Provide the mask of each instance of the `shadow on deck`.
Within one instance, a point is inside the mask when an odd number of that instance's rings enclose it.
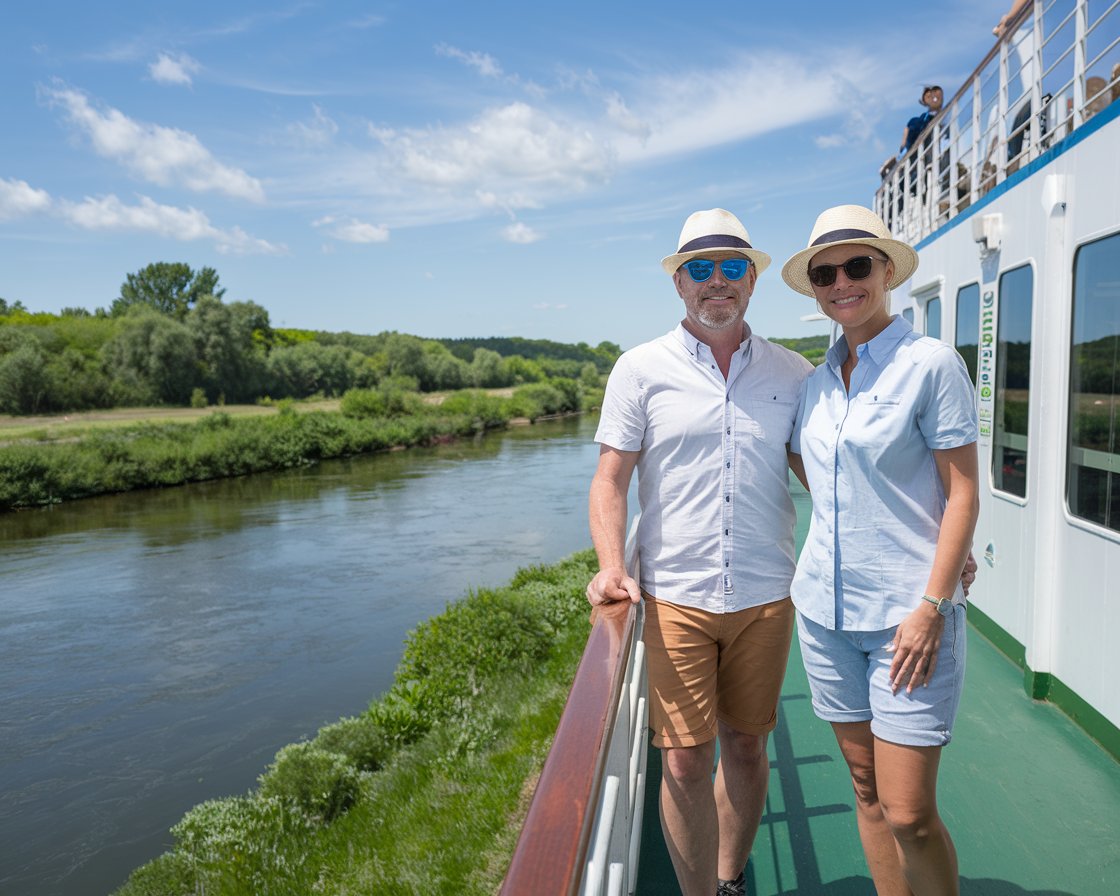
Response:
[[[943,751],[939,784],[939,808],[958,848],[962,896],[1114,896],[1120,892],[1120,765],[1054,706],[1031,701],[1023,691],[1020,671],[974,628],[970,628],[967,679],[952,744]],[[767,807],[747,871],[748,893],[760,896],[864,896],[875,893],[859,845],[850,780],[829,726],[814,716],[795,636],[779,711],[779,723],[769,742],[771,773]],[[660,753],[651,747],[647,777],[643,839],[636,893],[643,896],[679,893],[658,820],[657,793],[661,775]]]

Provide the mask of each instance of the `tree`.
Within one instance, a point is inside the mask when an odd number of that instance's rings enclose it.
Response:
[[[6,315],[27,310],[24,305],[19,299],[10,303],[0,297],[0,315]]]
[[[101,349],[106,369],[115,381],[114,386],[127,403],[154,401],[185,406],[200,377],[191,330],[181,323],[141,306],[132,310],[125,318],[121,330]]]
[[[34,414],[41,411],[49,389],[46,372],[46,358],[39,346],[33,342],[29,342],[0,358],[0,411],[11,414]]]
[[[192,335],[203,386],[212,402],[224,398],[232,402],[252,401],[257,397],[265,375],[264,347],[257,345],[255,334],[260,328],[270,332],[267,311],[253,303],[232,303],[226,306],[213,296],[203,295],[187,317],[186,324]]]
[[[138,305],[148,306],[163,314],[171,316],[181,321],[185,319],[188,312],[203,296],[212,296],[220,301],[226,290],[218,288],[218,274],[213,268],[205,267],[196,273],[185,263],[160,262],[149,265],[135,274],[128,274],[126,281],[122,284],[119,297],[112,302],[111,313],[115,316],[123,315],[131,308]]]

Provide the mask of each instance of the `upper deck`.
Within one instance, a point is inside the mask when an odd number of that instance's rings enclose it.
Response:
[[[992,198],[1069,144],[1068,138],[1086,134],[1095,118],[1120,97],[1120,2],[1116,0],[1036,0],[1024,7],[1007,31],[884,179],[875,196],[874,206],[895,236],[916,245],[987,198]]]

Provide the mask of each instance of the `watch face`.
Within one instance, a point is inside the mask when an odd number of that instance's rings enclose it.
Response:
[[[938,604],[937,609],[940,614],[944,616],[948,616],[952,614],[953,610],[953,605],[951,601],[947,599],[942,599]]]

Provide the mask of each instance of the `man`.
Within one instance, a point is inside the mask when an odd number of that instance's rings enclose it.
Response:
[[[909,119],[904,129],[897,155],[887,158],[880,169],[880,176],[884,178],[897,162],[905,156],[919,136],[930,122],[940,113],[944,100],[942,87],[936,85],[924,86],[920,99],[920,104],[926,107],[926,111]],[[926,139],[927,148],[930,141]]]
[[[685,896],[745,893],[743,873],[764,808],[769,768],[765,741],[773,726],[794,623],[788,588],[794,571],[794,510],[788,488],[788,444],[801,384],[813,367],[805,358],[753,334],[744,317],[758,276],[771,258],[753,247],[741,221],[722,208],[695,212],[684,223],[677,252],[661,261],[684,304],[685,317],[671,333],[622,354],[609,379],[596,440],[601,444],[599,463],[590,490],[590,528],[601,568],[586,589],[590,604],[645,599],[645,636],[654,745],[662,750],[661,821],[681,889]],[[623,558],[629,481],[638,471],[640,584],[626,574]],[[721,757],[714,781],[712,773],[717,735]]]

